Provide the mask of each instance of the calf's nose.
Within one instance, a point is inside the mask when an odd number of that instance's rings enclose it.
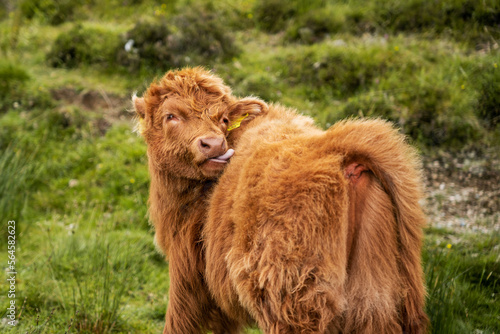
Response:
[[[209,137],[207,138],[200,138],[198,141],[198,147],[201,153],[203,153],[208,159],[217,157],[223,155],[227,151],[226,147],[226,143],[223,137]]]

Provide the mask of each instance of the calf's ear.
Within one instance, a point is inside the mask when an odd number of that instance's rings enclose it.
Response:
[[[135,95],[134,95],[132,99],[133,99],[133,102],[136,113],[140,118],[140,119],[144,119],[145,118],[146,110],[146,104],[144,98],[140,98]]]
[[[134,108],[136,112],[135,125],[134,132],[135,132],[141,135],[144,135],[149,123],[148,119],[151,119],[149,118],[150,117],[146,118],[147,105],[146,107],[145,99],[143,97],[139,98],[134,94],[132,99],[133,101]]]
[[[233,130],[259,116],[267,113],[269,107],[265,102],[258,98],[254,97],[246,97],[239,100],[231,106],[228,115],[231,123],[228,130]]]

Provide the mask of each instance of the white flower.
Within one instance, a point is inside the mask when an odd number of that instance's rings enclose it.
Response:
[[[134,40],[133,39],[129,39],[126,43],[124,47],[124,48],[126,52],[130,52],[131,51],[134,44]]]

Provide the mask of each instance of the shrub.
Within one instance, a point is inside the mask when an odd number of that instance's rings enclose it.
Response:
[[[234,79],[235,83],[230,85],[235,88],[234,91],[235,94],[241,96],[247,96],[251,95],[259,97],[267,101],[274,101],[278,100],[279,94],[279,83],[276,77],[266,72],[255,72],[253,73],[245,73],[244,75],[240,75]]]
[[[265,31],[272,33],[275,33],[284,29],[289,19],[296,15],[297,11],[296,7],[294,5],[294,1],[272,0],[261,0],[256,2],[254,9],[254,14],[258,27]]]
[[[391,1],[379,0],[373,5],[374,17],[382,28],[394,31],[406,31],[410,32],[419,31],[431,31],[437,33],[445,33],[461,40],[465,39],[477,43],[486,42],[491,41],[492,36],[495,39],[500,38],[500,30],[498,26],[500,19],[500,3],[495,0],[486,0],[482,1],[468,0],[457,0],[437,1],[415,0],[404,1],[392,0]]]
[[[47,56],[48,63],[54,67],[64,67],[73,68],[85,64],[112,64],[115,60],[115,55],[120,41],[119,36],[112,32],[100,28],[86,27],[78,24],[69,31],[61,33],[57,38]]]
[[[402,1],[398,0],[377,0],[369,2],[358,0],[350,0],[349,4],[316,0],[307,2],[295,0],[289,1],[278,0],[266,1],[262,0],[255,3],[254,10],[257,25],[264,31],[274,33],[286,30],[286,40],[312,43],[322,40],[325,36],[339,32],[346,32],[360,35],[366,32],[392,33],[401,32],[421,32],[447,35],[454,38],[468,41],[476,45],[489,44],[500,38],[500,28],[497,24],[500,20],[500,2],[493,0],[478,1],[472,0],[455,0],[437,1],[415,0]]]
[[[138,70],[142,66],[154,68],[159,67],[163,69],[175,66],[174,62],[174,54],[172,50],[172,45],[171,31],[165,21],[154,22],[142,21],[138,21],[132,29],[127,32],[122,44],[130,46],[126,48],[120,48],[118,52],[118,62],[122,65],[127,67],[132,70]]]
[[[24,0],[20,5],[23,16],[29,19],[36,17],[46,21],[50,24],[54,25],[58,25],[64,22],[72,20],[74,17],[74,13],[76,8],[84,2],[80,0]]]
[[[206,58],[213,60],[224,60],[229,59],[235,56],[240,52],[239,48],[235,45],[233,37],[227,32],[227,28],[210,8],[203,9],[193,8],[193,10],[187,11],[183,14],[179,15],[174,18],[174,23],[179,32],[177,44],[175,47],[176,51],[187,54],[193,54],[201,56],[200,60]]]
[[[344,98],[353,95],[358,91],[370,86],[375,76],[383,74],[386,70],[387,64],[394,59],[389,52],[378,52],[378,49],[362,47],[347,48],[344,41],[338,40],[339,45],[333,45],[327,44],[304,48],[281,56],[281,62],[289,65],[284,69],[283,74],[290,83],[295,85],[300,84],[307,85],[314,96],[308,97],[316,99],[326,96],[338,98]]]
[[[360,116],[383,117],[397,123],[407,134],[420,143],[427,146],[444,145],[449,147],[476,141],[483,138],[487,140],[485,129],[479,121],[482,117],[488,125],[498,121],[498,85],[492,83],[500,81],[495,75],[491,61],[492,57],[486,57],[491,71],[484,70],[486,62],[483,58],[474,56],[467,60],[460,60],[450,57],[445,63],[441,59],[450,55],[435,52],[435,44],[419,41],[414,44],[401,45],[399,41],[390,42],[383,38],[371,37],[362,39],[363,44],[347,43],[341,40],[330,41],[310,46],[296,45],[292,48],[284,48],[275,59],[274,71],[279,72],[282,79],[293,86],[303,99],[315,102],[316,118],[326,124],[335,122],[339,117]],[[476,89],[472,80],[478,75],[482,78],[482,89]],[[478,94],[481,106],[477,107]],[[334,107],[326,108],[327,104]]]
[[[0,1],[0,20],[2,20],[7,16],[7,12],[6,3],[4,1]]]
[[[26,82],[31,78],[28,74],[22,67],[15,65],[8,61],[2,60],[0,63],[0,110],[4,110],[12,105],[13,102],[21,98],[23,94],[23,91],[26,85]]]
[[[339,52],[334,49],[323,56],[313,64],[314,71],[314,75],[311,81],[314,85],[329,86],[333,91],[335,96],[345,96],[353,93],[370,83],[374,75],[376,64],[361,63],[359,58],[351,58],[350,53]]]
[[[239,48],[234,44],[234,40],[224,24],[220,22],[216,14],[210,10],[194,9],[173,17],[168,25],[165,18],[155,21],[140,21],[124,36],[123,44],[129,43],[129,47],[125,49],[121,48],[118,52],[118,62],[132,70],[137,70],[143,66],[147,68],[164,70],[169,67],[179,67],[191,64],[212,64],[218,61],[224,61],[233,57],[240,52]]]
[[[0,61],[0,111],[5,111],[11,108],[24,108],[24,110],[30,110],[36,107],[47,107],[52,106],[53,102],[48,92],[37,84],[23,67],[14,64],[8,60],[4,59]]]
[[[500,123],[500,68],[498,68],[499,64],[495,63],[490,69],[481,71],[479,80],[479,94],[476,111],[478,115],[488,128],[493,128]]]
[[[343,105],[342,116],[346,117],[356,115],[382,117],[397,123],[407,135],[426,146],[445,145],[449,146],[458,145],[478,140],[484,131],[478,122],[472,107],[473,100],[469,99],[468,95],[458,87],[450,84],[446,85],[444,78],[428,76],[425,72],[408,81],[402,81],[392,74],[381,80],[378,92],[372,90],[366,94],[359,94],[351,98]]]
[[[351,98],[349,98],[342,108],[342,116],[345,117],[353,116],[370,117],[381,117],[400,124],[404,123],[404,120],[408,113],[408,109],[398,105],[394,102],[394,97],[386,94],[378,94],[371,92],[367,94],[361,94]]]
[[[329,6],[323,7],[306,12],[304,15],[298,16],[286,31],[286,39],[290,41],[299,41],[310,44],[320,41],[325,37],[331,34],[334,34],[346,29],[348,6],[331,5]]]
[[[317,9],[322,10],[325,6],[325,0],[311,0],[307,1],[299,0],[258,0],[255,4],[253,10],[255,19],[258,27],[267,32],[275,33],[284,30],[296,19],[300,20],[301,16],[308,16],[308,13],[313,12],[317,13]]]
[[[327,3],[326,5],[306,11],[305,13],[298,16],[292,21],[286,31],[285,40],[295,42],[300,42],[309,44],[318,42],[331,35],[343,32],[359,35],[368,32],[373,33],[375,30],[375,25],[372,19],[368,16],[366,8],[352,3],[348,5],[335,3]]]

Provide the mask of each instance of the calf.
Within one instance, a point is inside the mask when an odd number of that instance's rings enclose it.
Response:
[[[423,310],[425,292],[420,261],[421,228],[425,220],[418,203],[421,193],[416,156],[401,136],[388,124],[380,120],[340,122],[326,132],[315,127],[310,119],[278,105],[269,106],[256,98],[236,99],[219,78],[200,68],[169,72],[158,82],[152,84],[143,98],[134,98],[135,107],[140,120],[139,130],[147,142],[151,178],[150,214],[156,230],[155,241],[168,257],[171,283],[164,333],[238,333],[243,326],[254,322],[267,333],[424,333],[428,320]],[[214,182],[226,168],[216,187]]]

